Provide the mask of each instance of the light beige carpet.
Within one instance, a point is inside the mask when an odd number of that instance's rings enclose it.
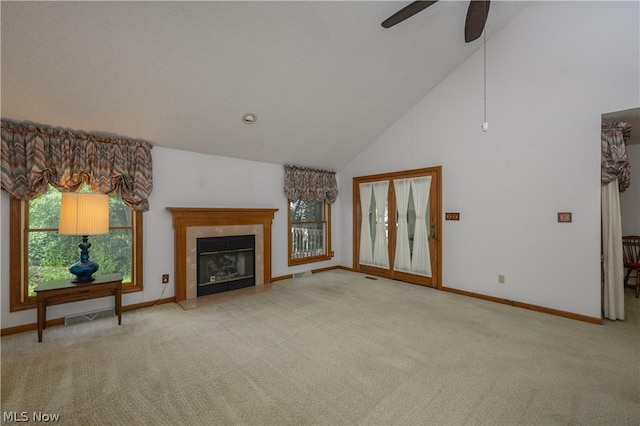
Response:
[[[627,294],[627,321],[595,325],[383,279],[371,280],[360,274],[343,271],[332,271],[280,282],[279,289],[188,311],[173,303],[124,313],[121,327],[114,318],[46,329],[43,343],[37,343],[36,331],[2,337],[1,403],[3,412],[39,412],[61,414],[60,425],[204,425],[225,424],[296,425],[300,424],[523,425],[639,425],[640,419],[640,324],[638,299]]]

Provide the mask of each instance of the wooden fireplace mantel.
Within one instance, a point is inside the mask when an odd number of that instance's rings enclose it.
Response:
[[[264,284],[271,283],[271,226],[274,215],[278,209],[256,208],[212,208],[190,207],[168,207],[165,209],[171,212],[173,219],[173,225],[175,236],[175,269],[176,301],[186,300],[186,272],[187,244],[186,240],[187,228],[196,227],[238,225],[251,225],[262,224],[264,241],[263,248],[264,270]]]

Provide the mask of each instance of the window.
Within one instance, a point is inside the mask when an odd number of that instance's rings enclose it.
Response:
[[[325,202],[316,200],[306,201],[296,200],[298,201],[289,201],[288,206],[289,230],[289,266],[300,264],[327,260],[331,258],[330,232],[330,204]]]
[[[23,201],[11,198],[10,275],[10,311],[35,308],[35,288],[39,283],[52,280],[71,278],[68,267],[79,259],[78,245],[80,237],[63,235],[59,235],[57,231],[61,198],[61,192],[50,185],[48,191],[40,197],[30,201]],[[119,197],[109,197],[110,230],[108,234],[91,236],[89,240],[92,245],[89,253],[91,258],[101,266],[97,274],[123,273],[123,290],[126,292],[142,290],[142,213],[130,209]],[[83,187],[80,191],[89,191],[88,187]]]

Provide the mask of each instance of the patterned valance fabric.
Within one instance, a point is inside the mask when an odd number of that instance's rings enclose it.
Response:
[[[623,192],[630,186],[630,165],[628,158],[626,147],[626,143],[630,137],[631,127],[628,123],[620,122],[606,122],[602,124],[601,135],[601,180],[603,185],[611,182],[617,178],[618,180],[619,192]]]
[[[332,203],[337,199],[338,194],[338,190],[335,172],[294,166],[289,165],[285,165],[285,183],[284,192],[289,200],[300,200],[304,201],[317,200],[325,202]]]
[[[121,197],[126,204],[135,210],[145,211],[149,210],[148,198],[152,190],[152,171],[151,144],[145,141],[106,137],[64,129],[38,125],[20,123],[2,119],[1,124],[1,188],[15,198],[25,200],[31,200],[46,192],[49,184],[63,191],[76,191],[86,182],[92,191]]]

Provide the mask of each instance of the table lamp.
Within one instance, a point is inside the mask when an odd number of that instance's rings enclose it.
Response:
[[[99,268],[98,264],[90,260],[88,251],[92,244],[88,242],[88,236],[109,233],[109,209],[108,196],[103,194],[85,193],[63,192],[60,210],[59,234],[82,236],[82,241],[78,246],[81,252],[80,261],[70,266],[69,271],[77,277],[71,282],[78,283],[94,281],[93,275]]]

